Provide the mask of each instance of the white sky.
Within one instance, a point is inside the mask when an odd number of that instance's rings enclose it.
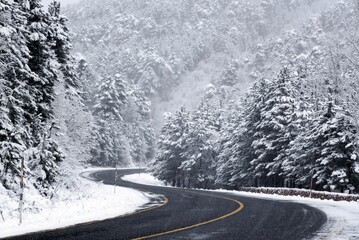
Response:
[[[61,4],[61,6],[64,6],[70,4],[79,2],[81,0],[58,0]],[[53,0],[44,0],[42,1],[45,8],[47,8],[48,4]]]

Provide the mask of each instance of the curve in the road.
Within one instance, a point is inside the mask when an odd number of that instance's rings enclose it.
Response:
[[[244,204],[237,200],[225,197],[221,197],[215,196],[215,197],[224,199],[231,201],[232,201],[238,204],[238,208],[233,211],[226,214],[213,219],[187,226],[171,230],[164,232],[154,234],[146,236],[138,237],[131,240],[142,240],[157,237],[165,235],[182,231],[198,227],[218,221],[224,219],[233,215],[237,213],[243,209],[244,208]],[[197,193],[200,195],[208,197],[214,197],[210,195]]]
[[[235,214],[242,210],[244,208],[244,204],[237,200],[226,197],[209,195],[210,194],[205,194],[198,192],[195,193],[197,194],[206,197],[218,198],[227,200],[235,203],[239,206],[236,209],[230,212],[220,216],[201,222],[193,224],[179,228],[177,228],[167,231],[157,233],[145,236],[138,237],[131,239],[134,240],[141,240],[153,238],[179,232],[198,227],[215,222],[221,220],[222,220]],[[135,215],[139,213],[149,211],[163,206],[168,203],[169,199],[165,196],[163,196],[164,200],[164,203],[160,205],[148,208],[135,212],[131,214],[124,215],[124,217]],[[102,181],[101,176],[98,175],[99,172],[96,172],[89,175],[93,177],[99,181]],[[149,192],[143,189],[137,188],[137,189],[146,192]]]
[[[98,240],[143,239],[151,238],[156,239],[196,240],[213,239],[250,240],[297,240],[310,237],[316,231],[326,222],[326,215],[321,211],[306,205],[292,202],[275,201],[252,198],[225,193],[142,185],[121,180],[114,182],[114,171],[101,171],[92,175],[106,184],[115,184],[119,186],[132,188],[154,193],[167,197],[169,201],[164,201],[162,205],[152,208],[142,210],[134,214],[97,222],[92,224],[85,224],[63,229],[12,238],[22,240]],[[121,175],[138,173],[138,170],[121,170]]]
[[[162,203],[154,203],[156,204],[154,206],[146,207],[143,207],[145,208],[135,211],[136,212],[125,214],[117,217],[128,217],[132,216],[149,211],[150,211],[168,204],[169,201],[167,197],[165,196],[160,196],[161,200],[162,198]],[[81,176],[90,180],[94,180],[101,181],[101,178],[96,175],[100,172],[94,172],[90,171],[88,176],[82,173]],[[155,193],[151,192],[150,192],[143,189],[137,189],[137,190],[148,193],[153,194]],[[94,223],[99,221],[92,221],[94,222],[89,222],[88,224]],[[144,169],[142,169],[138,171],[144,171]],[[115,218],[117,218],[116,216]],[[112,219],[114,219],[113,217]]]

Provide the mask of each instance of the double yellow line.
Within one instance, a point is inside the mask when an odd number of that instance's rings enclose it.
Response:
[[[227,218],[237,213],[243,209],[244,208],[244,204],[239,201],[230,198],[224,197],[215,196],[207,194],[195,193],[199,195],[207,196],[224,199],[234,202],[239,206],[233,211],[229,213],[219,217],[209,220],[195,224],[188,226],[171,230],[154,234],[146,236],[138,237],[131,240],[140,240],[152,238],[161,236],[186,230],[194,228],[208,224]],[[166,198],[167,199],[165,203],[168,203],[168,199]],[[165,204],[156,207],[157,208],[162,206]],[[147,211],[152,209],[146,209]]]

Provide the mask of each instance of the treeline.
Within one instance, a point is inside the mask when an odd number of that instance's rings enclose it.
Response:
[[[212,77],[212,98],[205,97],[206,105],[211,106],[207,113],[215,117],[216,127],[208,124],[206,132],[211,135],[205,149],[212,149],[213,155],[208,160],[205,168],[201,164],[207,161],[199,160],[187,150],[195,147],[191,144],[191,132],[198,129],[188,127],[198,122],[197,113],[188,113],[189,124],[180,132],[172,133],[165,128],[170,125],[179,125],[173,120],[180,117],[180,111],[170,117],[161,134],[158,154],[153,166],[153,172],[159,178],[177,186],[194,187],[203,187],[203,184],[192,184],[209,178],[206,187],[223,187],[237,189],[241,187],[283,187],[312,188],[318,190],[359,192],[358,136],[359,96],[357,92],[359,79],[357,62],[359,58],[358,41],[359,32],[356,26],[359,21],[358,1],[349,0],[336,3],[316,17],[311,18],[294,30],[284,31],[273,39],[268,39],[241,54],[227,59],[221,71]],[[193,166],[201,165],[201,167],[183,168],[189,160]],[[249,89],[244,83],[249,79],[254,80]],[[189,175],[191,171],[195,173],[200,172],[202,177],[197,179],[196,174]],[[206,168],[210,169],[205,173]]]
[[[226,130],[218,158],[220,169],[217,173],[217,182],[234,186],[246,186],[297,187],[313,188],[319,190],[353,190],[358,187],[359,176],[355,169],[357,162],[357,128],[353,123],[351,114],[342,106],[336,104],[334,99],[329,95],[327,101],[316,98],[306,98],[302,90],[305,86],[305,76],[297,73],[292,73],[285,67],[277,77],[270,81],[262,78],[250,89],[242,103],[243,109],[237,120]]]
[[[358,191],[359,182],[357,142],[357,128],[354,123],[353,117],[344,103],[338,104],[334,95],[330,94],[325,99],[307,96],[304,90],[307,84],[306,75],[302,73],[302,68],[294,69],[283,68],[278,76],[272,79],[260,79],[255,83],[229,115],[219,115],[218,107],[212,105],[212,111],[201,108],[192,116],[183,109],[179,111],[173,116],[169,118],[162,130],[159,143],[159,152],[154,162],[153,173],[160,179],[177,186],[208,188],[218,186],[232,188],[238,188],[243,186],[288,187],[313,188],[318,190],[337,191]],[[218,139],[211,138],[214,130],[222,136]],[[216,118],[219,122],[216,129],[214,122]],[[213,116],[212,121],[208,121],[208,115]],[[328,86],[330,91],[335,90]]]
[[[0,184],[9,190],[16,191],[19,187],[21,168],[23,167],[27,184],[33,184],[43,195],[47,195],[58,174],[58,165],[65,157],[53,137],[56,126],[54,121],[53,104],[55,97],[55,85],[62,83],[69,97],[76,95],[78,84],[72,57],[69,53],[70,45],[68,30],[66,26],[66,19],[60,15],[60,4],[55,1],[51,3],[47,13],[43,8],[40,0],[0,0]]]

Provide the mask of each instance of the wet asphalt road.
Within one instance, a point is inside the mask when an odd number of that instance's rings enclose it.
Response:
[[[153,200],[162,201],[162,206],[136,214],[93,223],[80,225],[68,228],[8,239],[27,240],[58,240],[62,239],[75,240],[109,240],[132,239],[170,231],[176,229],[186,228],[186,230],[156,236],[149,239],[208,239],[269,240],[285,240],[308,239],[326,222],[326,215],[321,211],[306,205],[291,202],[275,201],[251,198],[224,193],[141,185],[123,181],[119,179],[116,185],[147,191],[165,196],[169,200],[166,204],[163,197]],[[101,180],[106,184],[114,184],[114,171],[108,170],[91,174],[97,179]],[[118,170],[120,175],[138,173],[138,169]],[[213,218],[218,220],[197,227],[187,228],[194,225],[212,220]],[[242,206],[237,201],[241,202]]]

